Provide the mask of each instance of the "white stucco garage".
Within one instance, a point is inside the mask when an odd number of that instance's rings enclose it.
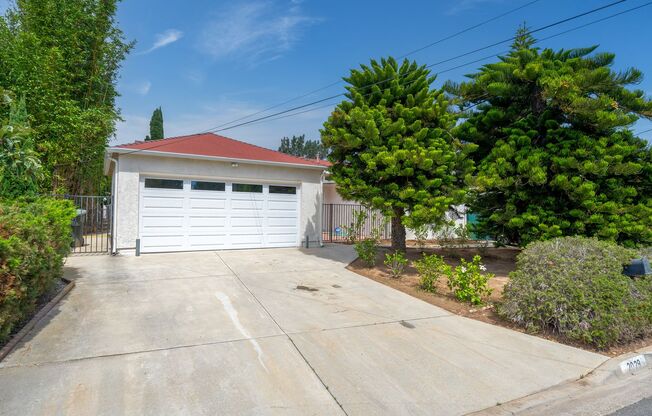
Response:
[[[112,239],[115,252],[134,253],[138,247],[141,253],[245,248],[294,247],[304,245],[307,238],[312,245],[320,241],[323,173],[327,166],[321,161],[303,159],[213,134],[207,133],[117,146],[106,149],[105,173],[112,176],[114,202]]]

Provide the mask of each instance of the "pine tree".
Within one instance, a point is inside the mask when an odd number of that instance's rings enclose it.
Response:
[[[434,79],[425,67],[405,59],[400,66],[392,57],[352,70],[347,79],[347,99],[339,104],[321,129],[322,141],[330,152],[328,159],[332,164],[330,170],[332,179],[337,183],[339,193],[344,197],[380,210],[392,219],[392,249],[405,251],[405,227],[440,222],[450,207],[461,202],[465,194],[463,181],[472,168],[472,161],[466,156],[476,146],[463,144],[449,133],[455,126],[456,118],[449,110],[449,105],[444,92],[429,88]]]
[[[630,128],[639,117],[652,117],[652,103],[644,97],[643,91],[626,88],[641,82],[642,73],[633,68],[618,73],[610,69],[615,55],[608,53],[595,53],[596,47],[556,51],[549,49],[539,50],[525,28],[521,28],[511,51],[498,62],[484,65],[479,72],[469,76],[471,80],[458,86],[449,84],[447,89],[462,99],[462,106],[476,106],[465,121],[455,133],[463,140],[480,146],[473,155],[479,168],[473,187],[474,199],[470,209],[479,215],[478,234],[491,236],[501,242],[523,246],[532,241],[566,235],[594,236],[631,246],[652,243],[652,151],[645,141],[634,136]]]
[[[154,110],[150,120],[150,133],[145,139],[146,141],[153,140],[159,140],[164,138],[163,117],[161,107],[159,107]]]

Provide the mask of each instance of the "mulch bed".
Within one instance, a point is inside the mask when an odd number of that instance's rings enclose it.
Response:
[[[509,279],[509,273],[515,269],[515,259],[521,249],[504,247],[500,248],[429,248],[419,249],[408,244],[406,256],[410,262],[403,275],[399,279],[392,278],[387,267],[383,263],[385,255],[390,251],[386,248],[380,248],[375,268],[368,268],[358,258],[346,268],[358,274],[393,288],[458,315],[501,326],[520,332],[525,332],[522,328],[501,318],[495,311],[495,304],[501,301],[503,288]],[[442,277],[437,284],[437,293],[427,292],[419,288],[419,278],[416,270],[411,263],[421,257],[422,253],[442,255],[446,262],[452,266],[458,266],[460,257],[470,261],[474,255],[480,255],[488,273],[492,273],[496,276],[488,282],[493,291],[484,306],[476,306],[458,301],[451,293],[446,284],[446,279]],[[628,344],[616,346],[605,350],[600,350],[581,344],[572,343],[552,333],[536,334],[536,336],[568,345],[610,356],[615,356],[647,346],[652,345],[652,337],[644,338]]]

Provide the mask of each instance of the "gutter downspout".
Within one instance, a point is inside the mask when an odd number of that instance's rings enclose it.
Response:
[[[117,216],[118,210],[117,204],[118,200],[117,196],[118,190],[119,166],[119,160],[109,156],[109,160],[114,163],[114,168],[112,184],[112,218],[112,237],[112,255],[117,255]]]
[[[320,176],[320,189],[319,208],[319,212],[318,243],[320,247],[324,247],[323,238],[323,220],[324,202],[323,204],[324,198],[324,190],[323,186],[326,175],[326,170],[323,170]]]

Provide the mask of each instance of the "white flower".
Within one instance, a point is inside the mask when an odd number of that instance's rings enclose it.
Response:
[[[482,265],[479,265],[480,270],[485,271],[487,270],[486,266],[485,266],[481,264]]]
[[[465,273],[467,271],[466,267],[462,266],[461,265],[461,269],[460,269],[462,273]]]

